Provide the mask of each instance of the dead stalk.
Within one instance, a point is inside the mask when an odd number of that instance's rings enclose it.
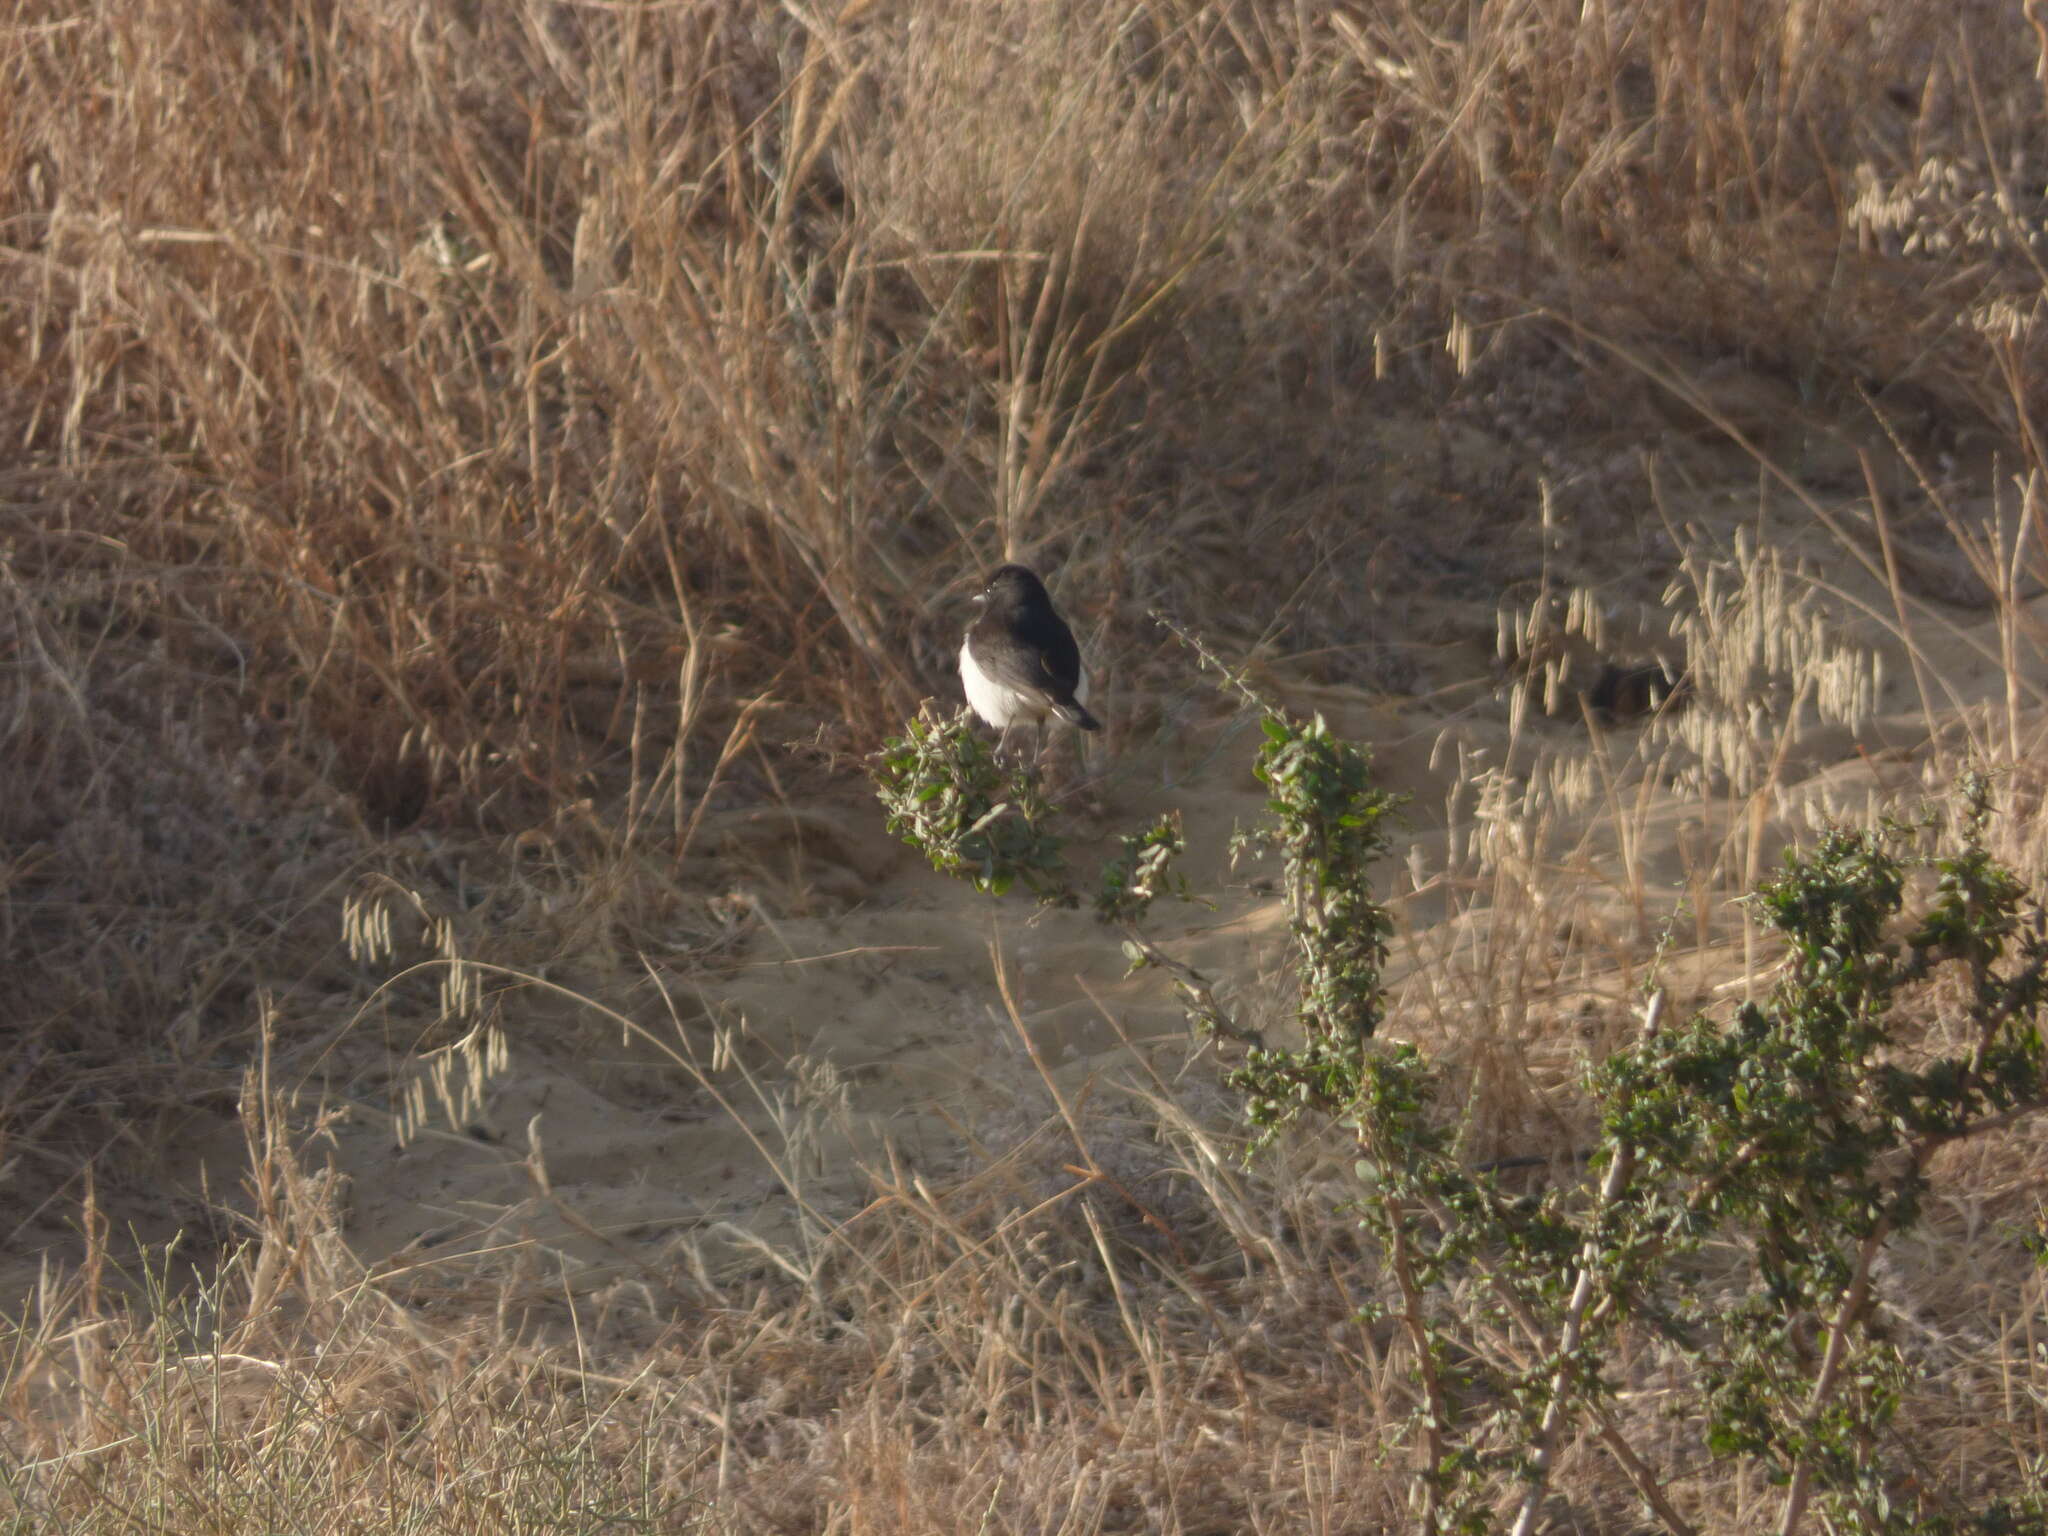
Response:
[[[1530,1453],[1533,1472],[1511,1536],[1530,1536],[1540,1511],[1572,1389],[1573,1362],[1580,1346],[1585,1313],[1597,1286],[1598,1235],[1587,1238],[1556,1343],[1557,1366],[1549,1381],[1549,1398]],[[1635,1151],[1624,1143],[1613,1148],[1612,1160],[1600,1189],[1591,1224],[1596,1234],[1601,1216],[1621,1198],[1634,1171]],[[1642,1024],[1643,1038],[1655,1037],[1660,1025],[1666,994],[1660,989],[1651,999]]]

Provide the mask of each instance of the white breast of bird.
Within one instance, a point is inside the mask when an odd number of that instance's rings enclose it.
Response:
[[[968,645],[963,643],[960,655],[960,672],[968,701],[978,716],[994,729],[1005,730],[1013,725],[1043,722],[1051,715],[1050,707],[1043,697],[1009,688],[987,674],[974,661]],[[1085,705],[1089,692],[1085,669],[1075,689],[1075,700]]]

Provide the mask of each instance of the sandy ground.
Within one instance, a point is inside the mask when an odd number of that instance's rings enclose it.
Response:
[[[1087,915],[986,899],[934,875],[889,836],[862,785],[810,805],[720,813],[705,839],[747,918],[743,940],[710,971],[615,955],[564,969],[548,988],[490,980],[487,1010],[510,1054],[468,1105],[435,1101],[404,1137],[392,1110],[425,1069],[405,1049],[417,1037],[374,1010],[342,1017],[328,1044],[278,1064],[298,1086],[302,1129],[329,1111],[307,1153],[341,1171],[347,1241],[372,1271],[453,1272],[463,1254],[487,1273],[524,1270],[545,1291],[672,1285],[737,1266],[800,1262],[807,1242],[873,1199],[876,1176],[935,1179],[1028,1138],[1055,1109],[1045,1079],[1076,1101],[1124,1080],[1214,1073],[1157,974],[1128,975],[1114,936]],[[1399,918],[1391,1028],[1464,1054],[1474,1069],[1504,1040],[1530,1129],[1583,1063],[1620,1038],[1649,952],[1667,932],[1666,982],[1688,1003],[1724,995],[1762,955],[1730,899],[1791,840],[1828,818],[1917,803],[1968,728],[2038,730],[2039,690],[2023,678],[2011,715],[1998,626],[1953,542],[1902,540],[1896,549],[1919,666],[1908,652],[1874,538],[1853,553],[1811,517],[1782,507],[1764,539],[1820,583],[1828,636],[1882,662],[1882,682],[1856,720],[1828,723],[1812,708],[1736,717],[1708,695],[1692,700],[1690,722],[1520,710],[1493,652],[1497,605],[1481,594],[1445,620],[1411,697],[1388,697],[1275,660],[1255,674],[1277,700],[1374,745],[1381,780],[1410,800],[1382,885]],[[1260,817],[1253,722],[1192,672],[1176,688],[1146,697],[1111,674],[1102,693],[1111,728],[1080,779],[1070,854],[1085,875],[1124,829],[1178,809],[1192,849],[1186,871],[1215,906],[1161,908],[1155,928],[1256,1024],[1284,1026],[1286,925],[1266,867],[1229,864],[1229,835]],[[175,1140],[164,1169],[170,1200],[116,1211],[145,1242],[185,1226],[190,1257],[204,1257],[200,1213],[245,1176],[243,1128],[204,1114]],[[1677,645],[1639,580],[1612,596],[1612,651],[1627,662]],[[1696,491],[1683,511],[1697,536],[1724,544],[1758,519],[1751,493]],[[1770,790],[1757,798],[1682,735],[1712,731],[1770,769]],[[1492,771],[1525,796],[1511,815],[1486,799]],[[26,1283],[38,1259],[32,1237],[5,1278]],[[1494,1128],[1500,1152],[1516,1150],[1512,1118]],[[2022,626],[2042,633],[2037,596]]]

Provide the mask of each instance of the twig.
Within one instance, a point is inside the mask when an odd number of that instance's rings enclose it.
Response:
[[[1576,1357],[1583,1336],[1585,1313],[1594,1293],[1600,1248],[1599,1229],[1602,1219],[1626,1190],[1635,1166],[1636,1149],[1626,1141],[1618,1144],[1602,1185],[1579,1261],[1579,1269],[1559,1336],[1556,1366],[1549,1382],[1549,1396],[1531,1455],[1532,1474],[1511,1536],[1531,1536],[1544,1495],[1566,1409]],[[1646,1040],[1657,1034],[1667,994],[1660,989],[1649,1003],[1641,1032]]]
[[[1166,629],[1183,646],[1194,652],[1203,668],[1217,672],[1222,678],[1225,686],[1235,691],[1251,706],[1267,713],[1279,713],[1275,705],[1260,694],[1245,680],[1244,669],[1232,667],[1213,652],[1203,641],[1161,610],[1148,610],[1148,617]]]
[[[1147,964],[1166,972],[1182,995],[1184,1010],[1201,1026],[1251,1048],[1265,1049],[1265,1042],[1261,1031],[1237,1023],[1215,998],[1212,983],[1203,974],[1164,951],[1133,924],[1127,921],[1120,925],[1130,943],[1139,950]]]
[[[1448,1423],[1448,1406],[1423,1310],[1422,1294],[1414,1273],[1406,1213],[1400,1202],[1390,1195],[1381,1199],[1389,1236],[1389,1259],[1401,1293],[1403,1322],[1417,1357],[1417,1371],[1424,1397],[1424,1409],[1418,1456],[1423,1505],[1419,1527],[1425,1536],[1436,1536],[1441,1522],[1443,1443],[1444,1426]]]

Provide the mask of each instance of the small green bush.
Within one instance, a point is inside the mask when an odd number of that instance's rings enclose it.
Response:
[[[875,758],[872,775],[891,831],[924,853],[936,871],[970,880],[983,893],[1001,897],[1019,882],[1046,905],[1073,906],[1078,900],[1066,883],[1061,838],[1051,831],[1052,812],[1034,776],[1019,766],[1004,764],[972,725],[969,711],[943,718],[928,701],[901,737],[890,740]]]

